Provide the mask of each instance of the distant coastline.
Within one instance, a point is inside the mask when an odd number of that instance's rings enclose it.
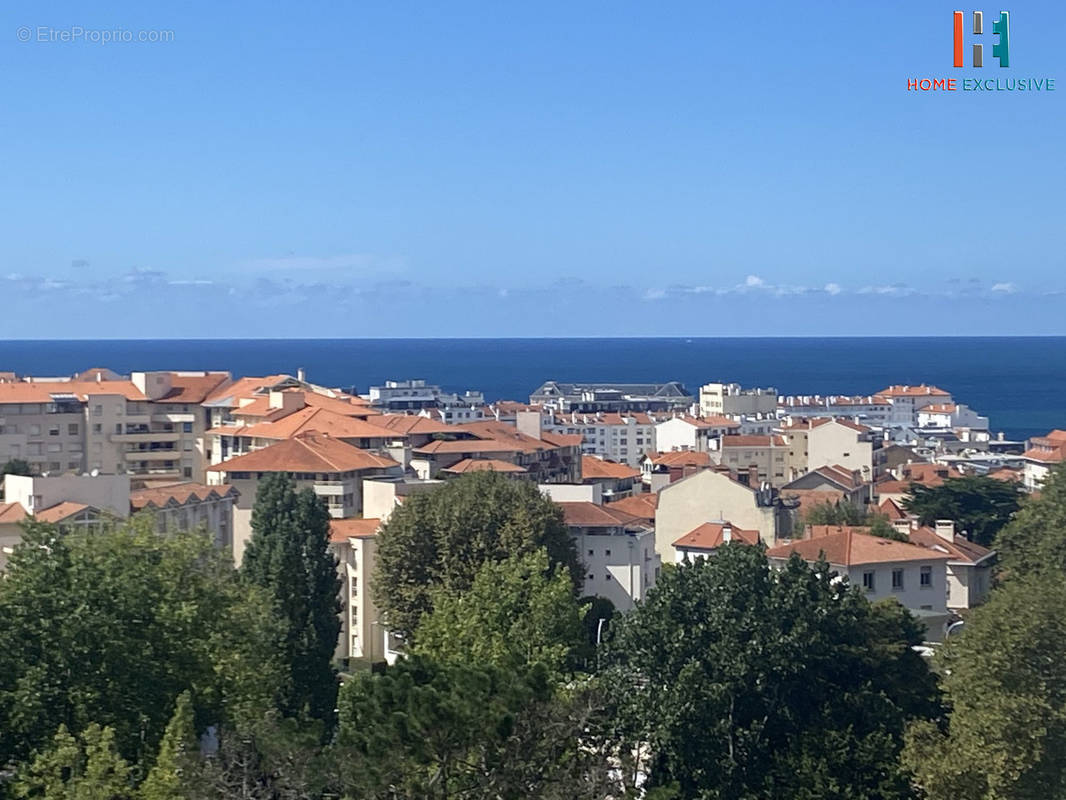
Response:
[[[388,379],[423,378],[451,390],[482,389],[488,400],[507,399],[524,400],[544,379],[641,382],[680,380],[691,390],[710,380],[736,381],[748,386],[773,386],[785,394],[867,394],[893,383],[934,383],[951,391],[957,400],[990,417],[992,428],[1012,438],[1026,438],[1066,424],[1066,337],[750,337],[325,339],[0,340],[0,370],[37,375],[63,375],[102,365],[120,372],[145,369],[214,369],[231,371],[235,377],[295,371],[302,367],[313,382],[365,392],[369,386]]]

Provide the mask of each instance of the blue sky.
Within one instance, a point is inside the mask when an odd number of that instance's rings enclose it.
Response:
[[[984,70],[951,69],[951,5],[943,2],[673,3],[571,0],[533,3],[414,2],[263,4],[7,3],[0,12],[0,144],[6,201],[0,220],[0,337],[35,338],[289,336],[763,335],[1066,334],[1066,113],[1066,17],[1055,2],[1011,3],[1011,69],[997,69],[986,33]],[[1057,77],[1053,93],[908,94],[907,77]],[[172,42],[36,41],[74,29],[172,32]]]

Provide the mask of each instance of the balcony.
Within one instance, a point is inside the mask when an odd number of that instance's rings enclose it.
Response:
[[[182,451],[176,450],[131,450],[123,453],[125,460],[130,461],[154,461],[177,460],[181,458]]]
[[[192,413],[156,413],[151,416],[152,421],[158,423],[191,423],[196,421],[196,416]]]
[[[152,443],[175,442],[180,439],[181,434],[176,431],[149,431],[147,432],[141,432],[117,434],[110,434],[109,441],[116,443]]]

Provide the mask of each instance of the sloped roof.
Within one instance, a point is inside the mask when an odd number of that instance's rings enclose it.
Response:
[[[26,512],[22,505],[16,502],[0,503],[0,524],[11,524],[20,522],[27,517]]]
[[[235,487],[228,485],[209,486],[192,482],[181,482],[162,486],[135,490],[130,493],[130,505],[133,510],[138,510],[149,507],[162,508],[172,501],[182,506],[191,500],[203,502],[212,499],[217,499],[227,496],[237,496],[238,492]]]
[[[974,564],[984,560],[993,555],[994,551],[972,542],[959,534],[955,534],[951,542],[938,535],[935,530],[927,526],[907,531],[911,544],[945,553],[954,560]]]
[[[503,473],[524,473],[528,471],[523,468],[505,461],[493,459],[465,459],[441,471],[457,474],[478,471],[491,471]]]
[[[854,528],[841,526],[841,531],[777,546],[769,549],[766,554],[770,558],[787,559],[794,552],[807,561],[814,562],[822,555],[830,564],[849,566],[866,564],[938,560],[948,560],[951,556],[912,544],[905,543],[861,533]],[[838,526],[811,526],[832,528]]]
[[[724,533],[726,528],[730,528],[732,540],[755,546],[759,541],[758,531],[740,529],[727,522],[707,522],[698,526],[672,543],[675,548],[713,550],[725,544]]]
[[[308,406],[274,421],[262,422],[245,428],[239,435],[250,437],[272,439],[287,439],[305,432],[316,431],[337,438],[367,438],[390,439],[396,436],[394,432],[365,420],[336,413],[329,409]]]
[[[582,480],[599,479],[627,479],[638,478],[642,474],[639,470],[617,462],[588,455],[582,455]]]
[[[308,432],[207,468],[213,472],[283,472],[338,473],[370,469],[382,469],[401,466],[393,460],[358,448],[330,436],[316,432]]]
[[[611,504],[604,506],[585,501],[575,502],[557,502],[563,511],[565,523],[569,526],[578,527],[644,527],[643,520],[612,507]]]
[[[658,493],[642,493],[610,502],[604,506],[610,510],[623,513],[648,522],[654,522],[658,501]]]
[[[343,519],[331,519],[330,524],[330,543],[343,542],[351,538],[364,538],[376,536],[382,521],[377,518],[345,518]]]
[[[37,512],[34,515],[34,519],[40,522],[51,523],[58,523],[70,518],[92,507],[86,504],[69,501],[64,501]]]

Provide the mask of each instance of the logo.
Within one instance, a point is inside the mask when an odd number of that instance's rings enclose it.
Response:
[[[1000,68],[1009,68],[1009,12],[1001,11],[998,20],[993,22],[992,36],[999,36],[998,41],[992,45],[992,56],[998,60]],[[957,68],[964,68],[964,11],[954,11],[953,66]],[[972,66],[976,68],[984,67],[983,56],[984,46],[982,42],[974,42],[972,46]],[[972,32],[975,37],[983,35],[983,12],[975,10],[972,14]]]
[[[983,11],[970,11],[972,22],[970,48],[970,64],[966,63],[967,35],[965,29],[967,12],[959,10],[953,12],[953,67],[957,69],[968,67],[978,70],[984,67],[985,45],[991,43],[991,58],[995,60],[1000,68],[1010,68],[1010,12],[1001,10],[991,26],[991,31],[986,35]],[[940,94],[947,93],[1034,92],[1043,93],[1056,91],[1055,78],[1051,76],[986,77],[991,74],[983,71],[970,73],[917,76],[907,77],[907,92]]]

